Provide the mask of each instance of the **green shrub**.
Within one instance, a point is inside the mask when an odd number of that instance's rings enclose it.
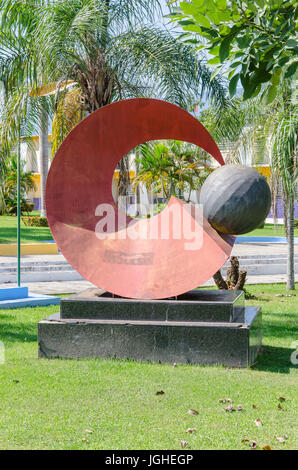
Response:
[[[17,215],[17,197],[15,197],[11,198],[6,196],[4,199],[5,205],[5,209],[2,213],[9,215]],[[25,213],[29,213],[33,211],[34,207],[34,203],[31,202],[22,197],[21,196],[20,203],[21,214]]]
[[[48,222],[46,217],[34,216],[24,216],[26,217],[22,217],[22,220],[26,226],[47,227],[48,227]]]

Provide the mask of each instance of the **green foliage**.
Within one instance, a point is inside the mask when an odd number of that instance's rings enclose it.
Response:
[[[191,37],[191,42],[196,44],[198,48],[215,57],[209,59],[208,63],[216,67],[215,75],[219,70],[224,68],[230,82],[229,90],[231,97],[235,95],[237,84],[241,83],[244,91],[243,98],[247,99],[257,95],[261,92],[266,104],[272,103],[277,94],[277,88],[284,79],[292,79],[296,73],[298,62],[297,19],[298,9],[296,0],[209,0],[194,0],[186,2],[179,2],[180,6],[172,15],[173,20],[178,22],[186,33],[183,37],[187,42]]]
[[[2,214],[16,214],[17,210],[17,161],[16,156],[6,156],[6,160],[3,162],[3,166],[0,183],[1,205],[1,210]],[[32,212],[34,205],[26,200],[25,196],[27,192],[35,190],[35,184],[33,178],[33,172],[29,171],[29,172],[24,171],[24,163],[21,161],[20,182],[20,190],[21,212]]]
[[[6,196],[4,200],[4,210],[2,210],[2,214],[4,214],[16,216],[17,214],[17,197],[12,197]],[[21,213],[28,213],[32,211],[34,207],[34,203],[32,203],[23,197],[21,197],[20,200],[20,207]]]
[[[284,89],[282,96],[282,103],[275,115],[275,120],[273,133],[272,137],[273,155],[272,163],[273,167],[277,169],[282,179],[284,193],[287,198],[295,195],[295,187],[298,177],[298,156],[297,152],[298,122],[298,109],[294,101],[293,90],[289,89]]]
[[[155,143],[147,143],[140,145],[138,151],[140,157],[136,160],[139,164],[139,170],[134,183],[135,189],[140,183],[144,184],[155,193],[162,193],[164,198],[167,199],[172,195],[182,198],[185,193],[198,189],[210,173],[207,163],[207,156],[195,146],[179,141],[175,140]]]
[[[15,142],[20,119],[23,125],[23,135],[28,135],[32,122],[37,129],[41,98],[37,97],[42,87],[50,83],[56,88],[56,96],[46,97],[49,116],[56,112],[56,123],[60,129],[56,128],[54,134],[54,148],[58,147],[78,118],[103,106],[120,99],[144,96],[163,99],[185,107],[199,95],[216,100],[220,106],[226,104],[225,88],[220,77],[211,81],[211,70],[206,66],[204,58],[195,53],[190,46],[182,43],[168,30],[154,25],[161,11],[161,2],[157,0],[56,0],[48,2],[0,0],[1,15],[0,20],[0,79],[4,83],[7,96],[3,121],[0,127],[0,141],[7,143]],[[69,80],[78,92],[72,103],[65,96],[66,91],[62,84]],[[66,107],[67,111],[62,119]]]

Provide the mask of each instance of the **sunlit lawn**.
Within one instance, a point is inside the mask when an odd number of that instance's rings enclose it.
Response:
[[[39,241],[52,240],[52,236],[49,227],[30,227],[24,225],[23,221],[21,221],[21,239],[22,243],[38,243]],[[13,216],[0,216],[0,243],[16,243],[17,239],[17,217]],[[29,215],[37,215],[37,213],[32,213]]]
[[[249,286],[249,291],[258,297],[254,300],[247,301],[248,305],[262,305],[264,324],[263,336],[264,351],[256,365],[249,369],[230,369],[220,366],[209,367],[204,366],[139,363],[128,361],[90,359],[86,360],[49,360],[37,358],[37,321],[57,311],[57,307],[27,308],[16,310],[0,310],[0,338],[5,346],[5,363],[0,366],[0,448],[5,449],[180,449],[181,439],[188,442],[187,449],[249,449],[250,442],[243,443],[244,438],[256,441],[259,449],[268,445],[273,449],[297,449],[297,371],[290,361],[291,346],[297,337],[297,296],[276,296],[288,294],[283,285]],[[217,402],[221,398],[232,398],[234,408],[240,403],[243,411],[226,412],[223,408],[228,405]],[[198,415],[187,414],[189,409],[197,409]],[[285,442],[279,442],[276,438],[286,435]],[[184,432],[189,428],[197,428],[192,434]],[[255,419],[260,419],[263,426],[256,426]],[[285,402],[279,402],[277,397],[285,397]],[[155,395],[160,390],[164,391],[164,395]]]
[[[255,236],[274,237],[286,237],[284,227],[285,226],[281,225],[274,226],[274,224],[265,224],[264,228],[259,228],[245,235],[248,236]],[[295,237],[298,237],[298,228],[294,228],[294,233]]]

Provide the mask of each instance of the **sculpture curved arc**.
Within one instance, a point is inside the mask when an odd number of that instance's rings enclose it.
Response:
[[[203,243],[200,249],[193,251],[185,251],[185,239],[156,240],[113,239],[113,233],[103,241],[96,237],[95,228],[100,218],[96,214],[96,208],[101,204],[110,204],[118,215],[118,209],[112,197],[112,180],[114,171],[119,160],[127,153],[141,143],[152,140],[171,139],[185,141],[199,146],[210,154],[223,166],[224,160],[216,144],[206,129],[190,114],[177,106],[158,100],[140,98],[117,102],[99,109],[86,118],[71,131],[57,152],[50,169],[47,182],[46,201],[48,221],[54,238],[66,259],[86,279],[105,290],[124,297],[151,299],[164,298],[179,295],[207,281],[228,260],[235,238],[220,236],[205,219],[202,226],[203,236]],[[187,204],[172,197],[170,202],[161,214],[150,219],[134,221],[134,230],[148,228],[155,224],[175,205],[194,224],[199,223],[192,218]],[[122,230],[132,230],[130,217],[126,217]],[[170,221],[169,234],[173,234],[174,226]]]

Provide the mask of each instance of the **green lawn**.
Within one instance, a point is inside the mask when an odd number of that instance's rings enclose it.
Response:
[[[276,227],[272,224],[265,224],[265,227],[261,229],[260,228],[253,231],[245,235],[248,236],[270,236],[275,237],[273,236],[280,237],[286,237],[284,227],[283,225],[279,225]],[[298,237],[298,228],[295,228],[294,231],[295,237]]]
[[[52,240],[52,236],[49,227],[26,227],[21,220],[21,243],[37,243],[44,240]],[[17,243],[17,217],[13,216],[0,216],[0,243]],[[32,215],[39,215],[35,211]]]
[[[249,449],[249,443],[241,443],[243,439],[255,440],[260,448],[269,445],[273,449],[297,449],[297,371],[290,362],[291,344],[297,337],[297,297],[277,296],[275,294],[287,294],[284,285],[260,285],[247,288],[258,298],[246,302],[262,306],[264,317],[264,353],[252,369],[228,369],[220,366],[216,367],[181,365],[176,366],[113,360],[53,360],[37,359],[37,321],[57,311],[57,307],[29,308],[14,310],[0,310],[0,339],[5,345],[6,362],[0,368],[0,449],[180,449],[181,440],[189,441],[187,449]],[[224,410],[225,405],[218,402],[219,398],[231,398],[235,407],[241,403],[243,411],[228,412]],[[276,438],[284,435],[288,436],[284,443],[279,442]],[[196,416],[187,413],[190,408],[199,411]],[[281,403],[282,411],[278,407],[280,395],[287,400]],[[187,428],[197,428],[192,434],[184,433]],[[259,418],[263,424],[260,428],[254,423]],[[160,390],[165,391],[164,395],[155,395]]]

